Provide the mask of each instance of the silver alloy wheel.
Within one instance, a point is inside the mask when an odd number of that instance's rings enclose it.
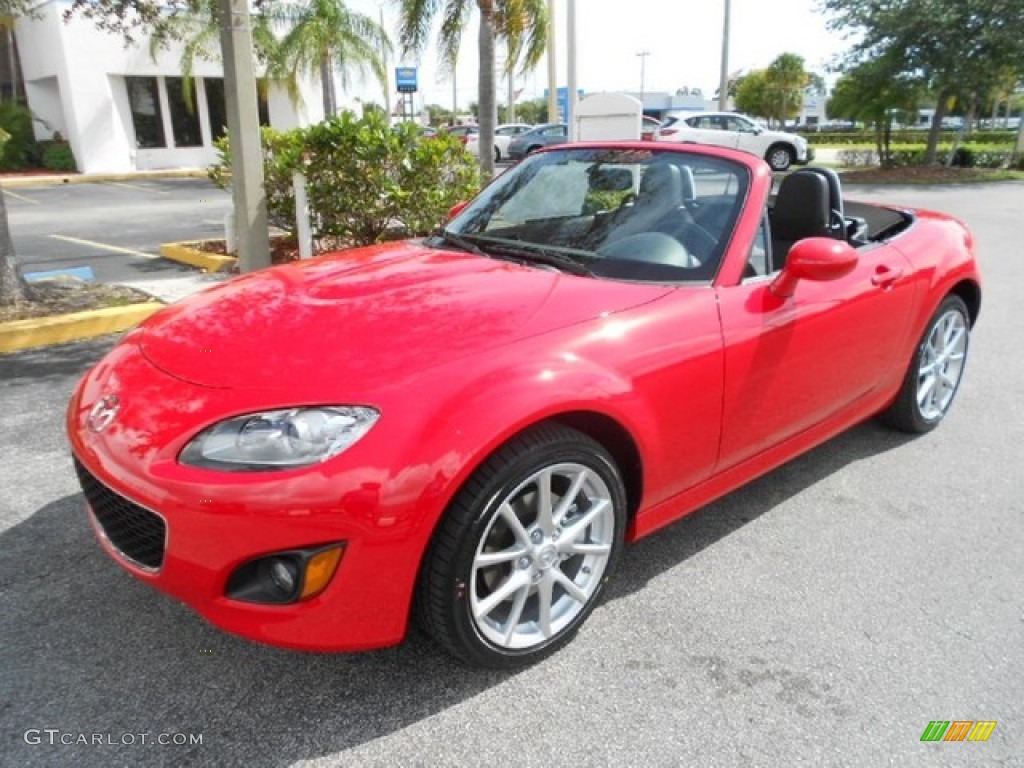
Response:
[[[950,308],[937,319],[922,345],[917,378],[916,400],[921,417],[930,422],[940,419],[950,406],[959,384],[965,365],[968,340],[967,320],[957,308]]]
[[[775,171],[783,171],[788,169],[792,163],[792,154],[788,148],[780,145],[773,148],[770,152],[767,160],[770,167]]]
[[[538,470],[499,501],[475,552],[471,573],[470,606],[472,621],[485,639],[502,649],[526,649],[542,644],[569,626],[595,595],[609,562],[615,538],[615,511],[611,491],[597,472],[580,463],[557,463]]]

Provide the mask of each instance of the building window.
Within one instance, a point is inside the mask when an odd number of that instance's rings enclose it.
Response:
[[[137,148],[153,148],[167,146],[164,132],[163,121],[158,92],[158,83],[155,77],[126,77],[125,79]]]
[[[224,85],[223,80],[219,78],[204,78],[211,134],[213,142],[227,134],[227,124]],[[259,80],[257,89],[258,111],[258,118],[261,126],[270,126],[269,107],[266,91],[265,81]]]
[[[227,134],[227,123],[223,80],[219,78],[205,78],[204,80],[211,135],[214,142]]]
[[[175,147],[191,147],[202,146],[202,138],[196,98],[196,85],[194,81],[188,84],[188,98],[186,99],[185,83],[182,78],[172,77],[166,77],[165,81]]]

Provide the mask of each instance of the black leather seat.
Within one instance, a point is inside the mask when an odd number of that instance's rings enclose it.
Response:
[[[770,215],[773,270],[781,270],[789,251],[796,242],[807,237],[835,237],[831,224],[832,212],[830,207],[828,183],[824,176],[813,171],[801,170],[791,174],[782,180]]]
[[[829,225],[833,236],[837,239],[847,239],[846,225],[840,180],[838,174],[831,168],[809,167],[796,172],[801,173],[814,173],[823,177],[826,181],[828,188],[828,195],[831,217]]]

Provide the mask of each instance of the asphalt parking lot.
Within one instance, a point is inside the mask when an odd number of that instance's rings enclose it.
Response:
[[[190,269],[158,257],[161,243],[224,237],[223,217],[231,210],[231,195],[202,178],[141,178],[133,180],[78,184],[56,184],[4,189],[12,237],[25,273],[84,267],[91,268],[97,280],[107,282],[127,282],[175,277]]]
[[[1024,766],[1024,482],[1022,478],[1024,327],[1020,314],[1024,277],[1018,234],[1024,184],[940,188],[860,188],[851,197],[936,208],[962,217],[974,232],[986,282],[982,309],[958,403],[941,429],[913,440],[869,422],[627,550],[609,594],[570,646],[545,662],[515,674],[462,669],[416,633],[399,648],[354,655],[299,654],[262,647],[222,634],[185,608],[124,574],[100,549],[85,518],[62,431],[63,408],[78,376],[112,345],[108,339],[0,356],[0,764],[15,766],[213,765],[818,766]],[[920,737],[931,720],[990,720],[998,723],[985,743],[921,743]],[[203,743],[154,744],[163,733]]]

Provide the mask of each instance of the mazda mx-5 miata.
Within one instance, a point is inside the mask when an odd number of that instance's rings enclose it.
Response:
[[[345,251],[248,274],[164,309],[123,338],[83,379],[70,402],[67,424],[75,463],[96,533],[109,555],[139,579],[187,603],[216,626],[257,641],[299,649],[348,651],[399,643],[413,617],[449,652],[476,665],[511,666],[535,660],[568,642],[599,601],[624,543],[646,535],[875,414],[904,432],[926,432],[944,420],[960,384],[981,294],[971,235],[962,224],[941,214],[844,201],[835,173],[805,168],[783,179],[775,195],[770,170],[761,159],[728,149],[636,143],[568,144],[535,153],[491,183],[431,237]]]

